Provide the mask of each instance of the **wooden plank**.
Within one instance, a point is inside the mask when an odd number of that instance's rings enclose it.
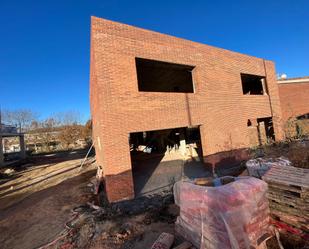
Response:
[[[281,205],[286,206],[297,209],[298,210],[302,212],[308,212],[309,214],[309,206],[305,204],[299,204],[292,201],[293,200],[287,201],[271,196],[270,196],[268,197],[270,202],[274,202]]]
[[[274,165],[270,168],[273,170],[283,171],[287,172],[298,173],[305,174],[309,173],[309,169],[296,167],[290,166],[286,167],[275,165]]]
[[[270,175],[275,173],[276,174],[284,175],[288,176],[293,177],[305,176],[306,174],[307,173],[299,172],[294,172],[281,170],[275,169],[270,170],[272,171],[267,171],[266,175]]]
[[[284,195],[291,198],[296,199],[305,200],[305,198],[302,198],[302,197],[301,193],[294,192],[293,190],[282,189],[278,188],[270,188],[272,189],[268,189],[268,193],[270,193],[278,195]]]
[[[300,188],[300,190],[305,191],[309,190],[308,189],[308,185],[303,183],[299,180],[294,179],[293,181],[287,178],[284,178],[284,179],[274,175],[275,176],[264,177],[263,175],[262,179],[268,183],[269,182],[291,186]]]
[[[290,197],[290,198],[299,199],[305,202],[307,201],[308,203],[309,199],[305,197],[309,194],[305,192],[298,192],[294,189],[288,186],[284,186],[286,187],[272,187],[268,188],[268,192],[271,193],[280,195],[284,195]]]
[[[271,171],[278,170],[276,171],[287,172],[291,172],[292,174],[295,173],[301,173],[305,175],[309,174],[309,169],[294,167],[292,166],[286,167],[275,165],[273,165],[268,172]]]
[[[270,200],[269,203],[270,209],[272,210],[276,210],[287,213],[288,214],[294,215],[303,218],[309,218],[309,216],[308,212],[303,211],[286,205],[283,205],[279,203],[274,202]]]
[[[304,181],[303,176],[295,177],[290,177],[287,175],[282,176],[282,175],[274,173],[270,173],[272,174],[264,175],[262,178],[264,179],[262,180],[269,181],[275,180],[280,181],[286,183],[294,184],[296,186],[303,187],[304,189],[308,189],[308,183]]]
[[[272,218],[276,219],[274,220],[280,220],[278,221],[283,222],[287,224],[297,228],[303,231],[304,232],[308,233],[309,231],[309,227],[306,223],[302,223],[295,221],[291,219],[289,219],[284,216],[279,217],[273,214],[271,214]]]
[[[289,220],[292,223],[296,223],[301,224],[301,225],[309,228],[309,219],[308,219],[301,217],[290,215],[286,214],[286,213],[275,210],[272,210],[271,213],[271,215],[281,219]]]
[[[306,188],[306,185],[302,184],[302,182],[298,179],[291,179],[287,176],[283,177],[278,174],[270,174],[266,176],[265,175],[262,177],[264,181],[279,181],[284,183],[285,184],[290,184],[292,183],[293,185]]]
[[[305,190],[308,189],[307,183],[301,179],[304,176],[294,177],[296,178],[287,176],[289,175],[281,176],[278,174],[270,174],[265,177],[262,178],[266,181],[272,181],[274,180],[282,182],[300,187]]]
[[[268,189],[267,193],[270,193],[276,195],[285,196],[292,199],[299,200],[297,199],[304,201],[305,199],[306,198],[302,198],[301,193],[299,193],[289,190],[277,188],[271,188],[269,189]]]
[[[301,199],[306,202],[309,202],[309,192],[302,192],[292,187],[288,186],[281,185],[281,186],[277,185],[273,185],[271,187],[269,184],[268,192],[270,192],[278,194],[282,194],[296,198]]]
[[[309,188],[309,169],[304,169],[293,167],[284,167],[275,165],[261,178],[267,182],[273,182],[288,185],[292,185],[296,187],[300,187],[301,189],[302,190],[307,191]]]
[[[284,172],[278,172],[272,171],[274,172],[267,172],[263,177],[263,178],[268,179],[268,178],[271,179],[274,177],[278,179],[287,181],[291,182],[295,182],[299,184],[305,186],[303,187],[307,188],[309,187],[307,181],[307,180],[304,174],[298,174],[300,175],[295,174],[291,175]]]
[[[305,168],[301,168],[297,167],[289,166],[286,167],[274,164],[272,167],[272,169],[276,169],[280,170],[284,171],[282,170],[293,172],[301,172],[306,174],[309,173],[309,169]]]
[[[282,194],[277,194],[269,192],[268,193],[267,195],[268,199],[275,200],[281,203],[293,203],[295,205],[299,205],[297,206],[302,207],[309,210],[309,203],[308,203],[304,200],[292,197]]]
[[[296,188],[293,186],[288,186],[283,184],[273,183],[268,182],[268,189],[272,189],[285,190],[290,191],[301,194],[304,191],[300,190],[302,189]]]

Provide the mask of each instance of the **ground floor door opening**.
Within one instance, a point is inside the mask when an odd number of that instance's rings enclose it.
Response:
[[[206,167],[202,161],[202,150],[199,125],[195,127],[185,127],[169,129],[131,133],[129,137],[130,152],[134,185],[135,196],[137,197],[162,191],[171,188],[176,181],[188,178],[206,177],[212,174]]]
[[[258,131],[259,143],[260,145],[274,141],[275,141],[275,135],[273,126],[273,122],[272,117],[268,117],[266,118],[259,118],[257,119],[258,127]]]

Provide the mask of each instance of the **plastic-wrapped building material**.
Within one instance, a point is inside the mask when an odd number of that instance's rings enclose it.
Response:
[[[259,158],[248,160],[246,163],[246,165],[249,175],[257,178],[261,178],[274,164],[282,166],[291,166],[291,162],[287,159],[283,157],[272,159],[274,158]]]
[[[186,239],[200,249],[247,249],[255,248],[267,238],[271,233],[269,222],[269,210],[267,196],[266,198],[267,185],[264,181],[251,177],[237,177],[235,181],[218,187],[200,186],[190,182],[178,181],[174,186],[174,194],[175,202],[180,208],[180,215],[177,219],[176,224],[176,231]]]

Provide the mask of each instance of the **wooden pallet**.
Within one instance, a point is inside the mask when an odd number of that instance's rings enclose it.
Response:
[[[272,210],[272,211],[271,215],[274,220],[280,221],[285,223],[302,230],[307,233],[309,232],[309,220],[304,218],[299,217],[286,214],[286,213],[275,210]]]
[[[268,183],[268,190],[267,197],[268,197],[271,215],[275,220],[286,223],[290,226],[301,230],[308,234],[309,230],[309,169],[305,169],[287,166],[286,167],[275,165],[261,178]]]
[[[281,194],[280,193],[268,192],[267,196],[269,201],[275,202],[280,204],[285,205],[291,206],[301,211],[305,211],[309,213],[309,203],[308,203],[304,200],[299,198],[295,198]]]
[[[300,190],[290,188],[292,187],[286,186],[276,186],[272,184],[268,184],[268,193],[272,193],[277,195],[284,196],[288,198],[297,200],[299,199],[303,201],[305,204],[305,202],[309,203],[309,194],[307,191],[303,192]]]
[[[275,192],[291,196],[291,198],[300,198],[304,200],[305,201],[309,201],[309,191],[303,190],[290,185],[277,184],[273,183],[267,182],[269,191]]]
[[[287,214],[296,216],[309,219],[309,215],[307,211],[304,211],[294,207],[295,206],[289,205],[285,203],[284,204],[275,202],[276,201],[269,200],[269,204],[271,212],[273,210],[279,210],[277,211],[283,212]]]
[[[261,178],[265,181],[270,184],[276,185],[277,187],[284,186],[289,190],[298,192],[303,193],[308,193],[309,191],[309,169],[298,168],[294,167],[286,166],[287,167],[275,165],[271,167],[271,169]]]

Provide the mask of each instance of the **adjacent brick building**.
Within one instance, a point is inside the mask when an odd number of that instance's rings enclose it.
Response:
[[[279,93],[282,110],[282,117],[285,131],[287,137],[309,135],[309,77],[300,77],[296,78],[282,79],[278,80]]]
[[[280,99],[282,110],[282,117],[284,121],[285,121],[292,117],[296,117],[304,115],[309,114],[309,77],[301,77],[297,78],[282,79],[278,80],[279,92]]]
[[[130,134],[140,132],[171,129],[183,127],[199,127],[200,137],[204,161],[213,164],[222,157],[220,152],[236,150],[248,147],[259,142],[265,134],[265,125],[269,128],[273,124],[273,135],[277,140],[283,138],[281,110],[274,63],[270,61],[206,45],[143,29],[94,17],[92,17],[91,30],[91,64],[90,87],[91,108],[93,123],[93,137],[95,144],[97,161],[103,170],[102,174],[108,198],[111,202],[134,198],[134,191],[130,152]]]

